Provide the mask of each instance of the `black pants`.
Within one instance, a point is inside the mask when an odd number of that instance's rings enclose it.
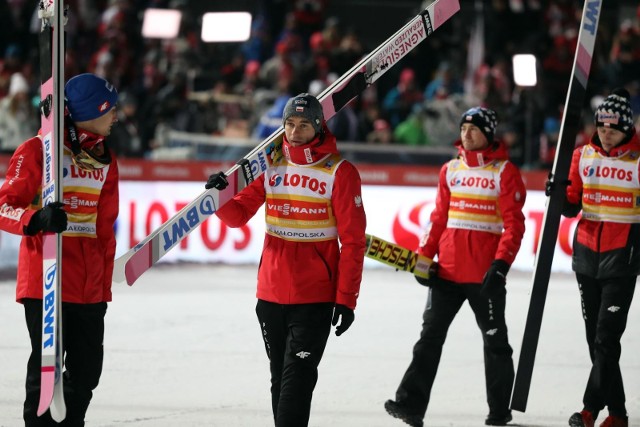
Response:
[[[407,408],[410,413],[425,416],[441,356],[443,347],[449,327],[465,300],[469,302],[483,337],[485,373],[487,398],[490,414],[498,416],[506,415],[509,411],[509,402],[514,376],[514,370],[512,356],[513,351],[509,344],[505,316],[506,290],[491,299],[482,296],[479,292],[480,286],[472,284],[462,285],[442,281],[440,285],[432,288],[431,302],[424,311],[421,335],[413,350],[413,358],[396,392],[396,400]]]
[[[330,332],[334,303],[324,303],[284,305],[258,300],[256,310],[261,329],[266,351],[270,361],[272,406],[276,427],[304,427],[308,425],[312,396],[318,377],[318,369]]]
[[[40,395],[42,300],[24,299],[24,305],[26,322],[31,342],[31,354],[27,365],[26,388],[26,396],[23,415],[26,427],[39,427],[58,426],[77,427],[84,426],[84,418],[92,396],[92,391],[97,387],[102,370],[103,358],[104,319],[108,303],[86,304],[62,303],[62,314],[63,348],[65,355],[65,371],[63,375],[64,395],[67,412],[65,420],[60,424],[52,420],[49,410],[38,418],[37,411]]]
[[[610,414],[619,417],[627,417],[624,387],[619,362],[621,351],[621,339],[627,324],[628,314],[635,290],[636,276],[599,280],[580,274],[576,274],[581,296],[583,317],[586,330],[586,335],[592,366],[583,399],[584,407],[597,415],[606,405]]]

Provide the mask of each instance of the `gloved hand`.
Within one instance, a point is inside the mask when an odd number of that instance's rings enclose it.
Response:
[[[437,283],[437,277],[438,263],[434,262],[429,266],[428,273],[428,278],[413,274],[416,280],[420,285],[427,287],[434,287]]]
[[[498,295],[496,294],[506,286],[506,276],[509,270],[510,266],[508,263],[500,259],[494,260],[484,276],[480,292],[486,296]]]
[[[340,316],[341,318],[340,324],[336,328],[335,335],[339,336],[348,330],[354,320],[355,316],[353,310],[341,304],[336,304],[334,310],[332,325],[337,326]]]
[[[553,179],[553,175],[550,171],[547,181],[545,183],[545,194],[548,198],[549,197],[555,189],[555,188],[558,183],[552,180]],[[567,186],[571,185],[571,180],[565,180],[560,183],[561,185]]]
[[[552,180],[547,180],[545,183],[545,196],[549,197],[552,193],[555,187],[555,182],[551,181]]]
[[[224,190],[228,185],[228,181],[224,172],[220,171],[220,172],[210,175],[206,184],[205,183],[205,188],[208,189],[215,188],[220,191]]]
[[[27,227],[26,226],[25,234],[31,236],[35,235],[41,231],[60,233],[66,230],[67,226],[67,215],[63,208],[64,204],[61,202],[52,202],[37,211],[31,218]]]

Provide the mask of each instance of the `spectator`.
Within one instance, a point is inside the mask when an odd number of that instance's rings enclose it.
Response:
[[[383,101],[382,108],[384,112],[389,118],[391,126],[395,128],[399,123],[406,119],[411,112],[415,104],[422,102],[423,98],[422,91],[417,88],[414,69],[406,68],[401,71],[397,85],[387,93]]]
[[[367,143],[374,144],[380,144],[384,145],[391,144],[394,140],[394,136],[389,123],[385,119],[379,118],[374,121],[373,125],[373,129],[366,137]]]
[[[398,143],[413,146],[419,146],[428,145],[429,141],[423,126],[423,114],[424,116],[423,108],[418,104],[414,107],[413,111],[409,117],[397,126],[393,133],[394,140]]]
[[[15,149],[36,132],[39,126],[39,121],[38,110],[33,106],[29,93],[29,89],[27,81],[21,73],[17,72],[11,76],[8,96],[0,100],[0,152],[7,153],[13,153]]]

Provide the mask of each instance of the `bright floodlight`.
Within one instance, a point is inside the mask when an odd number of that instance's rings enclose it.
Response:
[[[251,27],[251,14],[247,12],[210,12],[203,15],[201,39],[206,42],[237,42],[249,40]]]
[[[145,10],[142,29],[142,35],[147,38],[158,38],[169,39],[176,38],[179,31],[182,13],[178,10],[164,9],[156,9],[150,8]]]
[[[536,66],[536,57],[531,54],[515,54],[512,61],[513,66],[514,80],[517,85],[529,87],[537,85]]]

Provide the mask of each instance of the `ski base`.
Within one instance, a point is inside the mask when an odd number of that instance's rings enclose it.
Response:
[[[402,271],[406,271],[412,273],[417,276],[427,279],[429,278],[429,270],[433,262],[426,257],[404,247],[369,234],[366,234],[366,249],[365,256],[369,258],[390,266]]]

